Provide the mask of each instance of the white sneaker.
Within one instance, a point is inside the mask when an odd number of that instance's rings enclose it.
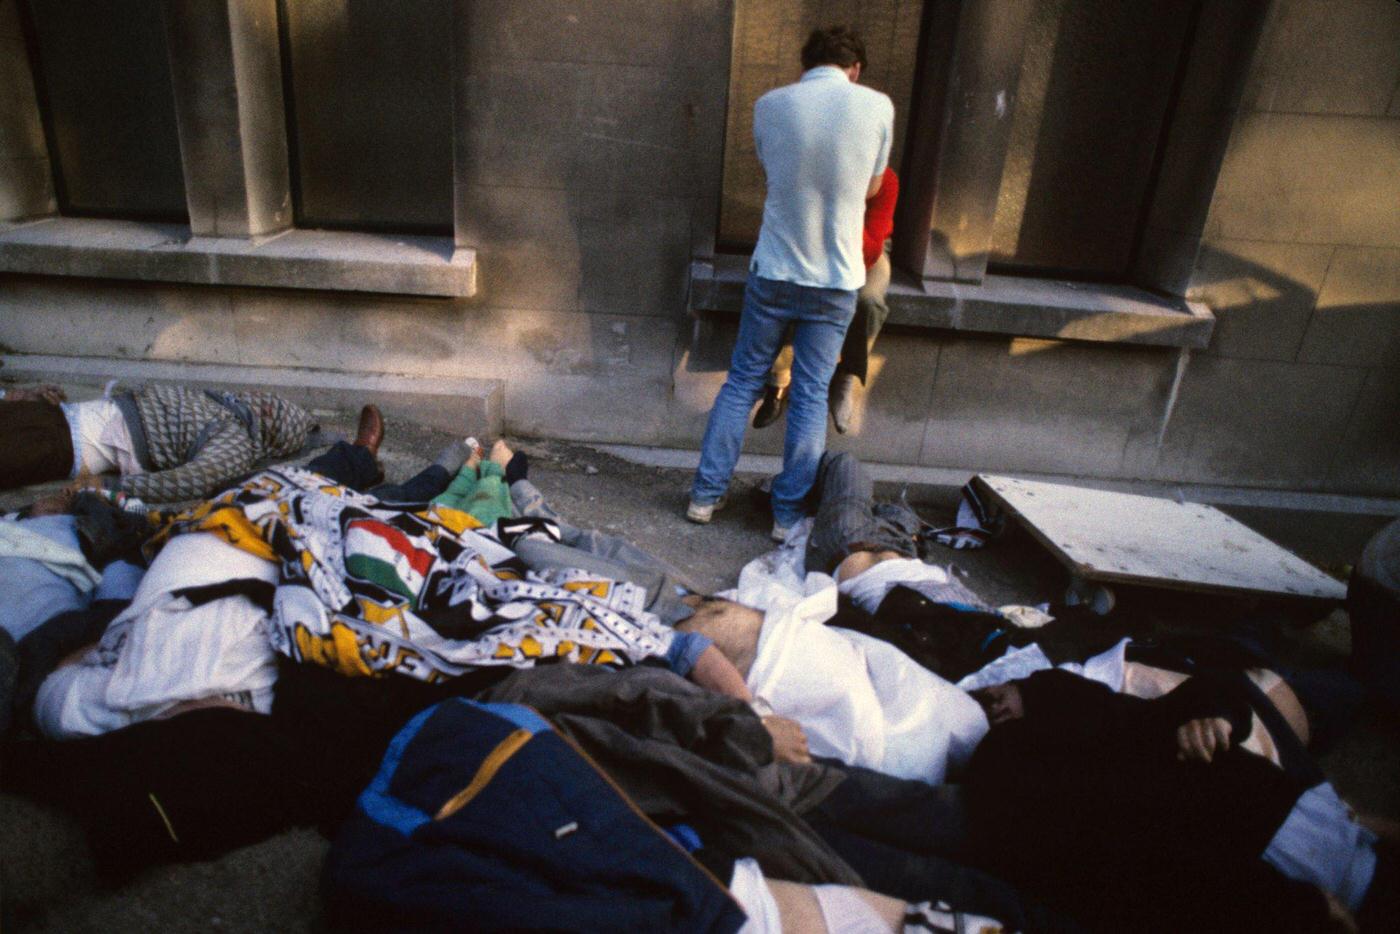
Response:
[[[715,512],[721,509],[726,505],[727,497],[721,496],[719,500],[712,504],[698,504],[692,500],[688,504],[685,517],[688,521],[698,524],[709,524]]]
[[[785,543],[788,536],[792,529],[790,526],[785,527],[775,521],[770,532],[770,537],[776,542]]]

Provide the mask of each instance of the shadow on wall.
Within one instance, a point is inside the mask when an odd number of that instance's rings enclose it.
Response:
[[[1385,289],[1400,293],[1400,268],[1361,271],[1377,301],[1355,301],[1361,287],[1335,285],[1337,263],[1327,277],[1293,270],[1288,247],[1241,244],[1236,252],[1208,246],[1201,251],[1192,297],[1211,304],[1220,318],[1211,347],[1192,356],[1174,393],[1178,356],[1172,349],[1064,339],[1047,340],[892,326],[879,338],[871,382],[853,432],[854,450],[873,459],[987,470],[1011,470],[1394,495],[1400,488],[1400,433],[1394,432],[1394,413],[1400,410],[1400,294],[1387,299]],[[695,421],[697,436],[727,367],[737,327],[731,315],[698,318],[676,362],[676,423]]]

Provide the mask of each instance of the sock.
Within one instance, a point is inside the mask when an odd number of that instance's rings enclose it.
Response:
[[[528,470],[528,459],[524,451],[516,451],[505,468],[505,478],[508,485],[520,480],[527,478]]]
[[[434,460],[434,464],[445,468],[449,474],[454,475],[459,471],[471,454],[471,450],[464,441],[454,441],[442,450]]]

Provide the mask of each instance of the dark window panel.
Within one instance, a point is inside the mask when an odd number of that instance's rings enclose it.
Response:
[[[66,214],[187,220],[187,212],[166,40],[159,0],[91,0],[80,4],[67,0],[29,0],[31,50],[49,140],[60,210]]]
[[[452,0],[284,0],[281,6],[288,99],[289,138],[298,226],[452,232]]]

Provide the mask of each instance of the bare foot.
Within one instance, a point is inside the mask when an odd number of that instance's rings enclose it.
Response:
[[[502,440],[498,439],[493,445],[491,450],[490,459],[499,465],[503,468],[507,466],[514,455],[514,451]]]
[[[75,491],[71,486],[37,499],[31,506],[28,515],[33,517],[64,514],[70,509]]]

